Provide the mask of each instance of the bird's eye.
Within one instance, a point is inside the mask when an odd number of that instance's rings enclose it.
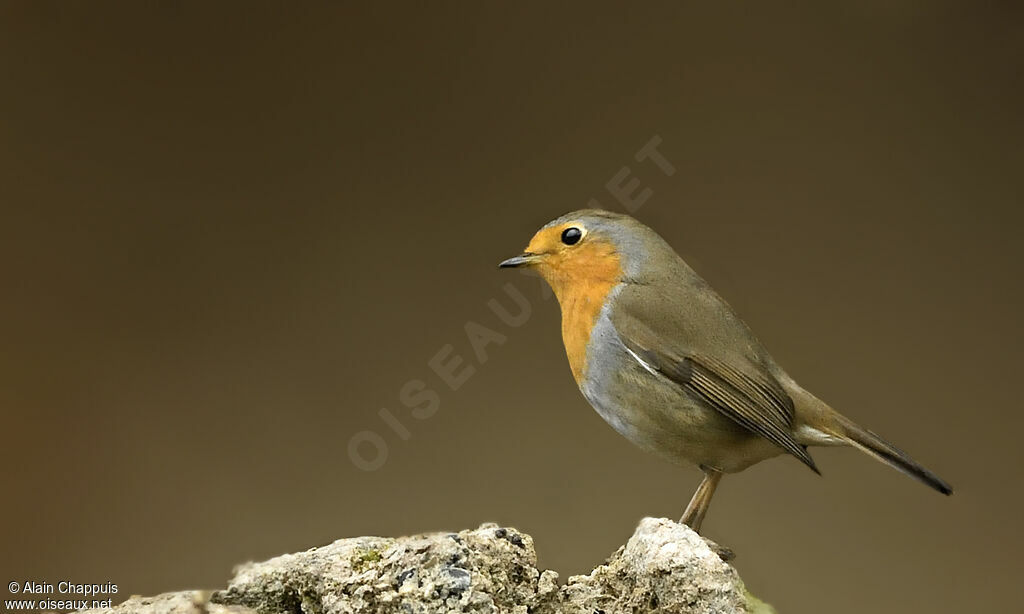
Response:
[[[567,245],[573,245],[579,242],[583,235],[582,231],[576,227],[570,227],[565,229],[561,235],[562,242]]]

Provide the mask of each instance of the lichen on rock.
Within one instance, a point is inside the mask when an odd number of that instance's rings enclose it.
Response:
[[[212,593],[188,592],[166,594],[153,598],[133,598],[103,614],[431,614],[435,613],[606,614],[653,612],[688,614],[734,613],[771,614],[774,610],[748,594],[737,572],[705,540],[685,526],[666,519],[645,518],[629,541],[590,574],[570,577],[561,587],[556,572],[539,570],[532,537],[513,529],[490,524],[457,533],[438,533],[399,538],[364,537],[338,540],[332,544],[239,567],[226,589]]]
[[[398,539],[369,537],[339,540],[329,545],[240,567],[226,590],[214,594],[214,602],[248,606],[262,613],[313,614],[347,614],[361,612],[417,614],[435,612],[509,612],[537,600],[539,572],[531,538],[514,530],[487,524],[471,531],[431,534]]]

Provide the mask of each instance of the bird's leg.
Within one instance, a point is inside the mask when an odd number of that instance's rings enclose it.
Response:
[[[679,523],[685,524],[698,533],[705,517],[712,497],[723,473],[718,470],[702,466],[705,476],[692,497]]]
[[[693,520],[695,519],[696,513],[704,488],[704,483],[707,479],[706,475],[694,493],[685,510],[683,515],[678,522],[692,527]]]
[[[710,505],[711,500],[719,482],[722,476],[722,472],[711,469],[706,471],[705,478],[702,482],[705,490],[702,500],[692,527],[694,531],[699,532]]]

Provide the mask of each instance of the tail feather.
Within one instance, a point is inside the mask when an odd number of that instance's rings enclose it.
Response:
[[[867,454],[938,491],[945,495],[950,495],[953,491],[951,486],[938,476],[915,461],[903,451],[874,433],[860,426],[836,412],[833,417],[838,431],[834,434]]]

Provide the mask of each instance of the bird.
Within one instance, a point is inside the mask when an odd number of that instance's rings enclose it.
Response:
[[[740,472],[761,461],[787,453],[821,475],[807,448],[814,446],[851,446],[948,496],[953,487],[885,439],[855,423],[799,385],[776,362],[730,305],[654,231],[629,215],[597,209],[583,209],[562,215],[539,229],[521,254],[500,262],[499,268],[534,268],[553,290],[560,307],[562,337],[572,375],[584,397],[613,429],[639,447],[678,465],[696,464],[704,475],[679,521],[699,533],[715,490],[724,474]]]

